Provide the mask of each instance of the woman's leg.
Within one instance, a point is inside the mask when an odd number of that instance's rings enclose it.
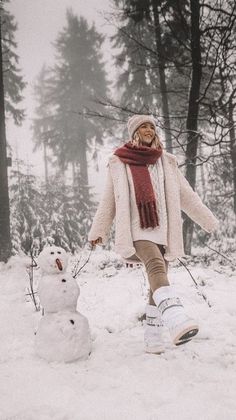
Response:
[[[149,302],[151,304],[155,304],[152,299],[152,293],[157,289],[163,286],[168,286],[169,284],[167,273],[167,266],[163,257],[163,252],[160,247],[156,244],[150,241],[144,240],[134,241],[134,246],[136,250],[136,254],[143,263],[145,267],[147,273],[151,291],[150,293]]]
[[[149,304],[146,305],[146,320],[144,330],[144,336],[145,352],[159,354],[163,352],[165,348],[164,337],[164,328],[160,313],[155,303],[152,298],[152,293],[156,290],[163,286],[168,286],[169,282],[168,282],[166,266],[161,250],[158,245],[150,241],[141,240],[133,242],[136,250],[136,254],[145,266],[150,286],[149,299]]]
[[[152,343],[157,344],[155,340],[156,334],[153,335],[151,330],[156,323],[155,313],[159,312],[161,315],[161,319],[169,330],[171,336],[174,344],[177,345],[183,344],[191,340],[198,332],[198,324],[186,314],[183,305],[173,289],[169,284],[167,276],[167,269],[160,247],[150,241],[140,241],[134,241],[134,246],[136,250],[136,254],[144,264],[147,272],[151,290],[153,294],[153,300],[154,306],[150,301],[150,305],[147,305],[150,312],[150,315],[146,310],[146,318],[147,320],[146,331],[147,351],[154,352],[157,347]],[[159,325],[157,330],[158,332],[161,325]],[[158,339],[160,343],[160,338],[158,335]],[[154,311],[156,307],[157,312]],[[160,352],[159,346],[158,351]]]
[[[153,299],[153,293],[150,287],[149,292],[149,304],[155,306],[155,303]],[[164,249],[163,245],[157,245],[159,248],[163,257],[164,258],[165,249]],[[166,273],[168,273],[168,264],[169,264],[167,260],[164,259],[166,270]]]

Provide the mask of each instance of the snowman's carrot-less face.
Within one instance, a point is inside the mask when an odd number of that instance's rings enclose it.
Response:
[[[44,248],[40,255],[38,259],[40,267],[42,271],[48,274],[56,274],[65,271],[67,267],[68,261],[68,256],[65,250],[62,248],[54,246],[50,246],[52,247],[48,247]]]

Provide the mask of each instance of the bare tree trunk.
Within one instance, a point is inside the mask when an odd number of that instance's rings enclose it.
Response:
[[[198,147],[198,124],[199,102],[200,90],[202,74],[201,53],[199,20],[200,22],[200,7],[199,0],[190,0],[191,18],[191,47],[192,69],[191,85],[189,95],[188,112],[186,126],[188,134],[187,139],[186,158],[187,160],[186,177],[194,190],[196,181],[196,158]],[[184,236],[185,250],[186,254],[191,254],[191,247],[193,232],[193,223],[188,217],[184,224]]]
[[[80,176],[81,186],[83,187],[84,195],[86,201],[89,200],[88,178],[88,167],[87,160],[86,147],[86,143],[85,141],[81,141],[80,144],[80,156],[79,160],[80,170]]]
[[[205,202],[206,194],[206,184],[205,175],[204,166],[203,163],[200,167],[201,183],[201,185],[203,193],[203,199]],[[202,143],[200,143],[199,146],[199,152],[201,156],[202,154]]]
[[[83,153],[80,154],[80,173],[81,179],[85,187],[86,186],[88,185],[88,176],[87,165],[86,150],[83,150]]]
[[[233,116],[235,107],[233,104],[233,95],[231,95],[229,103],[229,122],[230,128],[229,132],[230,142],[230,153],[233,169],[233,183],[234,193],[233,197],[234,201],[234,212],[236,215],[236,135],[235,131],[234,118]]]
[[[7,161],[6,148],[5,118],[4,94],[3,77],[3,70],[2,49],[1,26],[1,14],[0,17],[0,261],[8,262],[7,261],[11,254],[10,222],[9,194],[8,187]]]
[[[74,190],[76,187],[76,170],[75,163],[73,160],[71,164],[72,166],[72,183]]]
[[[155,32],[156,47],[158,59],[158,64],[160,83],[160,89],[162,102],[162,106],[164,123],[164,128],[166,143],[166,150],[172,154],[172,145],[171,132],[169,112],[169,108],[167,90],[165,72],[165,60],[163,57],[163,52],[161,36],[161,31],[159,17],[158,0],[152,0],[152,5],[154,18]]]
[[[45,178],[45,183],[47,187],[48,185],[48,166],[47,149],[47,140],[45,139],[43,139],[43,150],[44,162]]]

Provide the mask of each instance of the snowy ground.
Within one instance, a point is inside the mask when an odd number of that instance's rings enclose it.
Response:
[[[183,299],[189,312],[199,320],[201,331],[193,341],[183,346],[173,347],[169,344],[165,353],[161,355],[148,355],[143,352],[143,325],[137,320],[144,311],[147,290],[141,268],[128,269],[124,267],[118,270],[113,267],[114,254],[104,251],[96,250],[92,255],[89,263],[78,277],[81,293],[77,307],[89,320],[93,341],[93,350],[89,359],[68,364],[48,363],[36,356],[34,350],[34,334],[41,315],[35,312],[31,301],[26,302],[25,289],[28,282],[24,258],[13,257],[7,265],[2,264],[0,272],[0,329],[1,333],[0,356],[0,420],[180,420],[236,420],[236,414],[236,275],[229,271],[225,274],[221,267],[207,268],[195,267],[190,270],[213,306],[209,308],[204,300],[198,295],[191,279],[184,268],[170,268],[170,280]],[[112,262],[104,267],[103,261],[108,259]],[[36,280],[39,273],[36,269]]]

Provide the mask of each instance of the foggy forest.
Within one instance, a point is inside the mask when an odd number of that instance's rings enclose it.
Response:
[[[27,254],[33,249],[40,251],[45,244],[51,241],[73,253],[84,246],[97,202],[96,195],[88,179],[88,165],[99,178],[99,162],[103,157],[103,145],[109,143],[110,150],[127,138],[125,123],[128,117],[134,114],[151,114],[156,117],[166,151],[176,154],[181,169],[192,186],[222,222],[217,234],[220,239],[219,251],[234,251],[236,199],[235,77],[235,4],[232,0],[203,2],[195,1],[124,1],[113,0],[111,11],[103,13],[104,22],[108,20],[114,30],[109,40],[112,50],[112,60],[107,67],[102,48],[107,35],[98,31],[95,24],[89,24],[83,16],[77,16],[70,7],[65,12],[64,25],[53,42],[55,55],[53,64],[43,63],[34,82],[32,93],[35,105],[30,136],[34,151],[41,150],[44,169],[40,177],[35,176],[25,162],[17,157],[16,152],[9,144],[4,132],[10,120],[18,127],[27,119],[27,110],[21,105],[27,81],[18,63],[17,38],[17,18],[8,11],[8,1],[2,2],[1,15],[1,198],[1,260],[5,261],[20,250]],[[193,223],[186,217],[184,221],[185,250],[189,255],[193,246],[206,243],[208,239],[200,230],[193,234]]]

